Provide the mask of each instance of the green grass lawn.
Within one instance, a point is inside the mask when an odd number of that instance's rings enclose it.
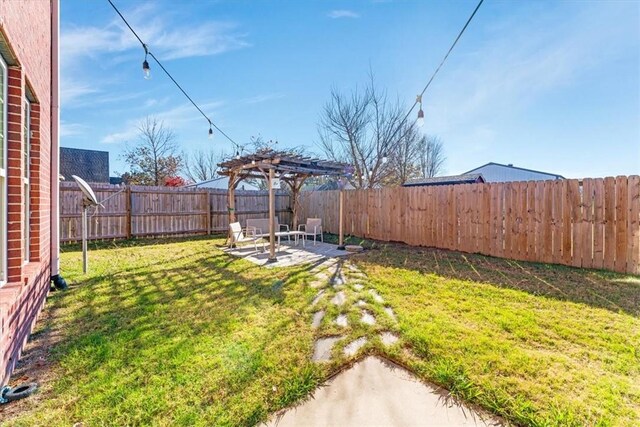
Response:
[[[46,354],[46,363],[38,368],[41,393],[19,402],[2,416],[8,425],[53,426],[83,422],[85,426],[112,425],[252,425],[267,418],[268,414],[306,397],[322,381],[351,360],[339,356],[331,363],[319,366],[309,361],[317,331],[312,330],[309,304],[317,291],[306,285],[313,280],[309,266],[268,270],[228,256],[218,249],[223,239],[198,238],[181,240],[123,242],[91,246],[89,275],[81,275],[81,253],[68,246],[62,256],[63,275],[72,284],[69,291],[52,293],[17,374],[29,374],[37,365],[34,355]],[[525,425],[640,425],[640,277],[502,260],[468,254],[365,242],[368,251],[350,259],[368,275],[368,281],[397,313],[397,327],[382,321],[379,329],[394,329],[402,336],[398,344],[386,350],[373,336],[363,351],[381,354],[409,367],[421,377],[449,388],[453,395],[478,404],[512,422]],[[350,334],[366,333],[354,327]],[[333,333],[330,326],[321,333]]]

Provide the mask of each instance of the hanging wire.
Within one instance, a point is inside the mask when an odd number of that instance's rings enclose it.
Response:
[[[214,123],[196,103],[158,59],[149,49],[147,44],[143,41],[111,0],[107,0],[112,7],[132,33],[140,43],[145,51],[145,58],[147,54],[152,57],[155,61],[176,86],[183,94],[208,122],[210,130],[214,128],[234,145],[238,149],[242,147],[237,143]]]
[[[402,120],[390,138],[391,141],[405,124],[408,118],[419,103],[422,104],[422,97],[429,87],[436,76],[447,59],[472,20],[482,4],[484,0],[480,0],[476,7],[455,39],[451,46],[434,72],[420,93],[416,98],[416,100]],[[399,140],[405,137],[409,130],[408,128],[401,136]]]

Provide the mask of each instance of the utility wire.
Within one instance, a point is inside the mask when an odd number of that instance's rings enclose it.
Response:
[[[140,43],[144,49],[146,54],[150,55],[160,67],[176,86],[208,122],[210,126],[214,128],[225,137],[238,149],[240,149],[240,145],[238,144],[215,124],[203,111],[163,65],[153,53],[148,49],[148,45],[142,40],[111,0],[107,0],[112,7]]]
[[[484,0],[480,0],[479,2],[461,30],[458,34],[453,43],[432,75],[425,86],[422,90],[418,96],[416,100],[407,113],[390,139],[392,140],[404,125],[416,106],[420,102],[419,100],[423,96],[447,59],[452,51],[467,28],[474,17],[476,13],[482,4]],[[398,139],[401,140],[405,136],[409,129]]]

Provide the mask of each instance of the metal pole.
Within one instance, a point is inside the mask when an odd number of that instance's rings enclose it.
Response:
[[[87,215],[88,207],[83,205],[82,218],[82,239],[83,261],[83,273],[86,274],[88,270],[88,266],[87,243]]]
[[[344,195],[344,191],[341,187],[339,195],[339,245],[337,249],[341,250],[345,250],[343,230],[343,213]]]
[[[269,198],[269,226],[270,242],[269,255],[268,262],[276,262],[277,260],[275,253],[275,225],[274,221],[275,217],[275,198],[273,186],[274,174],[274,169],[270,167],[268,176]]]

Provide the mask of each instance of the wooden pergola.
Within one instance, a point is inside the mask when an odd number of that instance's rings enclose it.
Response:
[[[236,222],[235,203],[235,190],[240,181],[247,179],[265,179],[269,192],[269,225],[270,245],[269,262],[276,262],[275,249],[275,198],[273,184],[274,180],[278,179],[290,188],[291,194],[293,224],[293,230],[297,230],[298,222],[298,200],[302,186],[308,178],[316,176],[331,176],[339,178],[345,177],[351,170],[350,166],[346,164],[314,158],[287,151],[277,151],[270,149],[261,149],[254,153],[236,157],[218,164],[220,168],[219,174],[229,178],[228,191],[228,201],[229,223]],[[339,247],[344,249],[343,240],[343,191],[341,191],[340,198]]]

